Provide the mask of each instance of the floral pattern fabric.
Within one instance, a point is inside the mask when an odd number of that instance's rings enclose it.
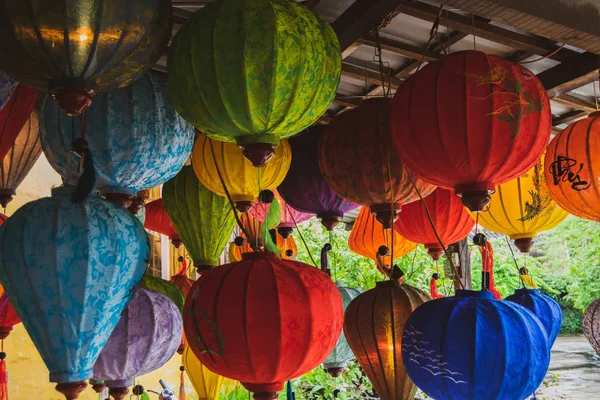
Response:
[[[134,289],[142,277],[149,258],[149,243],[142,225],[127,210],[92,195],[80,205],[72,203],[69,189],[63,187],[53,190],[53,196],[28,203],[20,209],[0,227],[0,279],[26,329],[50,372],[50,382],[69,382],[87,379],[92,376],[92,367],[118,321],[122,311],[129,302]]]

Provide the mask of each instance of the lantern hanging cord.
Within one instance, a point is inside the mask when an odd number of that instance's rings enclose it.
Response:
[[[311,260],[311,261],[316,268],[318,268],[318,267],[305,240],[299,227],[294,216],[291,212],[289,208],[289,205],[286,203],[285,205],[288,213],[291,217],[295,227]]]
[[[508,236],[505,236],[505,239],[508,247],[511,253],[511,254],[513,261],[518,273],[519,279],[523,288],[526,288],[525,284],[522,278],[521,279],[520,269],[518,266],[518,264],[513,250],[509,240]]]
[[[261,175],[260,166],[257,169],[257,184],[259,196],[259,207],[262,203],[263,207],[263,224],[265,228],[265,232],[264,241],[266,242],[267,238],[268,231],[267,220],[267,215],[266,206],[262,202],[260,198],[261,186]],[[259,249],[259,245],[260,227],[258,220],[258,218],[255,218],[254,223],[256,235],[255,239],[255,243],[256,249]],[[266,250],[266,243],[264,244]],[[258,213],[256,216],[258,217]],[[272,200],[275,201],[275,199]]]
[[[415,72],[418,72],[425,60],[425,58],[432,42],[434,37],[436,37],[438,32],[440,19],[441,19],[444,8],[444,4],[440,4],[438,14],[434,21],[430,30],[429,37],[428,41],[425,48]]]
[[[566,43],[564,43],[552,52],[544,56],[533,60],[525,61],[519,63],[520,65],[532,63],[544,60],[545,59],[553,56],[556,54],[565,47]]]
[[[384,64],[382,58],[382,50],[380,40],[379,28],[375,30],[375,51],[374,62],[376,58],[378,64],[383,94],[384,99],[385,98],[389,97],[390,91],[391,82],[391,78],[389,73],[384,73]],[[387,85],[386,89],[386,81],[385,76],[388,75]]]
[[[222,186],[224,190],[233,212],[234,216],[239,227],[242,232],[246,238],[252,237],[248,233],[244,228],[241,220],[238,214],[237,215],[237,210],[234,203],[230,193],[226,185],[219,166],[218,162],[217,162],[212,141],[210,139],[206,139],[209,140],[209,144],[214,163],[215,163],[216,170]]]
[[[395,197],[394,190],[394,186],[391,171],[391,167],[389,145],[386,149],[386,156],[388,176],[389,181],[390,185],[391,199],[390,204],[390,208],[392,223],[390,230],[390,236],[389,240],[391,241],[390,268],[390,278],[391,280],[393,275],[394,255],[395,248],[394,229],[394,217],[395,213],[394,206],[394,201]],[[387,240],[387,233],[384,229],[384,235]]]
[[[334,250],[332,256],[333,260],[333,264],[332,262],[333,268],[333,275],[334,281],[338,282],[337,281],[337,257],[335,252]],[[329,234],[329,242],[332,247],[332,251],[336,247],[335,242],[333,236],[333,230],[328,232]]]
[[[593,81],[592,84],[594,95],[594,97],[596,109],[598,111],[600,110],[599,106],[598,99],[596,91],[596,81]],[[600,76],[598,80],[599,87],[600,89]]]
[[[414,179],[413,177],[412,183],[414,188],[423,204],[428,219],[431,225],[435,235],[438,242],[442,248],[451,266],[453,275],[453,280],[458,283],[462,290],[465,288],[462,282],[458,277],[459,275],[453,260],[445,245],[443,243],[435,226],[435,224],[432,218],[427,205],[424,200],[420,192],[415,183]]]

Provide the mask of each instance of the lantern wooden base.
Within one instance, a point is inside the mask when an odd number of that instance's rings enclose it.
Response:
[[[331,232],[340,221],[342,219],[338,216],[325,216],[327,217],[322,217],[321,221],[322,225],[326,227],[327,231]]]
[[[50,89],[50,93],[57,105],[62,109],[70,116],[78,116],[90,106],[97,93],[93,90],[77,86],[63,86],[61,87],[55,87]],[[50,85],[52,88],[52,83]]]
[[[96,383],[92,385],[92,389],[97,393],[102,393],[106,387],[107,386],[103,383]]]
[[[177,249],[181,246],[182,242],[180,238],[178,237],[171,239],[171,241],[172,245]]]
[[[241,212],[244,213],[248,212],[252,207],[252,202],[250,201],[238,201],[236,202],[235,203],[236,209]]]
[[[105,199],[110,202],[123,207],[124,208],[129,209],[132,205],[133,198],[134,196],[126,194],[120,193],[108,193],[104,194]]]
[[[282,238],[287,239],[292,234],[293,230],[293,228],[289,227],[283,227],[281,228],[277,228],[277,231]]]
[[[110,388],[109,391],[109,395],[115,400],[124,400],[129,392],[129,389],[126,387],[120,387],[118,388]]]
[[[6,208],[9,202],[13,200],[13,195],[16,193],[12,190],[1,190],[0,188],[0,205],[4,208]]]
[[[274,400],[278,398],[278,393],[276,392],[264,392],[260,393],[255,393],[253,397],[256,400]]]
[[[55,389],[66,397],[66,400],[73,400],[77,399],[80,393],[89,385],[84,381],[77,381],[75,382],[60,383],[56,385]]]
[[[338,368],[330,368],[326,369],[326,372],[333,377],[336,378],[342,375],[344,368],[340,368],[342,367]]]
[[[273,157],[275,153],[273,145],[268,143],[252,143],[243,145],[243,156],[247,159],[252,163],[255,168],[264,167],[269,160]]]
[[[384,229],[392,229],[394,223],[398,217],[398,210],[393,210],[393,212],[390,208],[390,210],[381,210],[375,211],[377,221],[378,221],[383,225]]]
[[[432,258],[435,261],[439,261],[443,253],[443,249],[441,248],[428,248],[428,253]]]
[[[460,193],[462,204],[466,207],[473,212],[479,212],[483,211],[486,206],[490,203],[491,199],[489,192],[486,189],[481,191],[471,191]]]
[[[514,242],[515,246],[523,253],[528,253],[531,249],[533,245],[533,238],[518,238],[520,239],[515,239]]]

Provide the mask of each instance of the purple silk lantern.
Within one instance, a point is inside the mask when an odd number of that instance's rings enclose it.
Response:
[[[180,343],[182,334],[182,318],[179,309],[169,298],[157,292],[147,289],[137,288],[131,301],[123,313],[116,327],[107,342],[93,368],[94,379],[104,381],[109,390],[110,395],[116,400],[121,400],[128,394],[128,386],[133,385],[134,378],[151,372],[163,366],[175,353]]]
[[[286,177],[278,189],[281,196],[292,208],[305,213],[314,214],[320,219],[329,232],[337,225],[344,213],[359,206],[340,197],[333,191],[324,178],[319,167],[318,156],[319,141],[323,133],[323,128],[319,126],[314,126],[288,140],[292,149],[292,160],[290,168]]]

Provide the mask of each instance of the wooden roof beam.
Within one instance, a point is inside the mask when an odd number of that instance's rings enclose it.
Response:
[[[594,102],[584,98],[574,95],[568,94],[564,94],[550,99],[554,102],[576,109],[589,113],[596,112],[596,106]]]
[[[546,89],[550,98],[553,98],[569,92],[592,82],[598,78],[598,70],[600,66],[600,56],[587,52],[578,55],[570,60],[559,64],[537,75],[540,80]]]

